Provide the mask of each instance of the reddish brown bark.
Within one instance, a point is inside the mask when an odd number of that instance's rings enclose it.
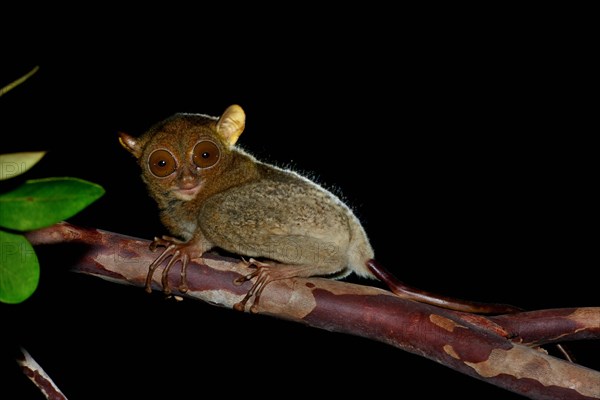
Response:
[[[600,308],[594,307],[544,310],[489,317],[449,310],[400,298],[382,289],[322,278],[278,280],[268,285],[262,295],[257,312],[302,323],[313,327],[355,335],[386,343],[403,350],[420,355],[468,375],[533,399],[600,399],[600,372],[553,357],[532,346],[568,340],[600,338]],[[144,287],[149,264],[158,256],[148,249],[149,241],[98,230],[86,229],[62,223],[45,229],[29,233],[28,238],[35,245],[70,242],[86,244],[87,250],[73,267],[74,271],[92,275],[120,283]],[[230,308],[242,299],[253,283],[235,285],[233,280],[249,273],[246,264],[238,260],[210,254],[205,257],[202,263],[191,263],[188,269],[188,293],[179,293],[176,288],[179,284],[179,267],[173,267],[169,274],[169,280],[176,295],[202,300],[218,306]],[[160,290],[160,274],[154,274],[153,289]]]

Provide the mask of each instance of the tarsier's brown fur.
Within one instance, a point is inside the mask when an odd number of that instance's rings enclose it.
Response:
[[[175,262],[182,261],[182,291],[186,290],[185,269],[189,260],[201,258],[204,253],[215,247],[250,258],[249,264],[256,269],[240,281],[257,278],[253,287],[236,308],[243,309],[249,298],[255,296],[252,310],[256,310],[260,294],[266,285],[274,280],[298,277],[324,276],[339,279],[353,272],[360,276],[385,280],[389,285],[395,283],[388,273],[374,275],[374,253],[363,227],[351,209],[336,196],[319,185],[295,172],[261,162],[235,145],[245,126],[245,113],[239,105],[232,105],[219,117],[197,114],[177,114],[155,125],[138,139],[121,132],[120,143],[137,158],[150,195],[159,203],[161,221],[174,237],[156,238],[151,247],[166,246],[165,250],[150,267],[146,286],[149,292],[153,272],[162,262],[168,260],[163,275],[163,289],[169,294],[166,273]],[[463,306],[452,301],[410,289],[399,283],[391,291],[402,297],[459,309]]]

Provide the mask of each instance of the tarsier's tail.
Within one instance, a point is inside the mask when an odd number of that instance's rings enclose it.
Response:
[[[379,279],[386,284],[393,293],[400,297],[449,309],[466,312],[480,314],[504,314],[524,311],[523,309],[510,305],[485,303],[452,298],[435,294],[411,287],[402,282],[372,258],[365,263],[369,270]]]
[[[494,304],[469,301],[442,296],[410,287],[406,285],[394,276],[387,270],[373,259],[369,259],[366,263],[367,268],[379,279],[386,284],[393,293],[399,297],[458,311],[480,314],[505,314],[525,311],[525,310],[511,305],[501,304]],[[570,362],[575,362],[575,359],[571,352],[563,345],[559,343],[554,345],[564,359]]]

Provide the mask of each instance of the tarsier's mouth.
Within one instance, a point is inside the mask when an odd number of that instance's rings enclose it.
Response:
[[[172,190],[172,192],[174,196],[181,200],[188,201],[194,199],[199,191],[200,191],[201,185],[199,185],[189,188],[183,188],[177,187]]]

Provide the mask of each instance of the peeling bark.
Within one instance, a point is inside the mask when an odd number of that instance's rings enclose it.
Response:
[[[312,327],[369,338],[430,359],[462,373],[533,399],[600,399],[600,372],[550,356],[536,347],[542,344],[584,339],[600,339],[600,308],[594,307],[541,310],[488,317],[445,309],[400,298],[382,289],[321,278],[278,280],[269,284],[262,293],[258,313],[298,322]],[[35,245],[62,243],[66,242],[84,244],[86,249],[71,270],[119,283],[144,287],[149,265],[158,255],[149,250],[149,241],[100,230],[81,228],[63,222],[51,227],[28,233],[28,238]],[[179,292],[179,267],[172,268],[168,276],[174,295],[201,300],[217,306],[231,308],[244,297],[253,282],[235,285],[234,280],[249,273],[245,262],[210,253],[199,263],[191,262],[188,268],[187,282],[189,289],[186,293]],[[151,284],[154,290],[161,290],[159,273]]]

